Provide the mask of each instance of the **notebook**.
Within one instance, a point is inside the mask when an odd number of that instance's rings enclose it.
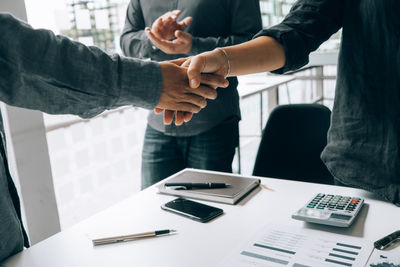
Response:
[[[219,172],[200,170],[187,168],[169,177],[158,186],[159,193],[166,194],[188,198],[191,198],[231,204],[236,204],[254,189],[260,185],[260,179],[248,177],[244,177],[233,174]],[[209,182],[230,184],[230,186],[226,188],[204,189],[177,190],[172,187],[165,187],[164,182],[180,182],[203,183]]]

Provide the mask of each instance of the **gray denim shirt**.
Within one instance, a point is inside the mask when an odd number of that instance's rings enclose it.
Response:
[[[87,47],[79,43],[71,41],[67,37],[55,36],[52,32],[45,30],[34,30],[27,24],[14,18],[10,14],[0,13],[0,100],[10,105],[37,110],[53,114],[74,114],[86,118],[92,117],[106,110],[126,105],[132,105],[150,109],[154,108],[158,102],[161,91],[161,71],[158,63],[121,57],[117,55],[109,56],[96,47]],[[23,244],[28,245],[20,218],[20,210],[18,196],[8,170],[3,127],[0,119],[0,131],[1,135],[0,148],[0,263],[9,256],[22,250]]]
[[[272,27],[258,34],[273,37],[284,46],[286,57],[286,65],[276,72],[281,73],[303,67],[308,61],[308,55],[340,28],[343,28],[338,67],[338,73],[331,126],[328,135],[328,143],[322,154],[322,159],[335,178],[343,183],[375,192],[387,200],[400,205],[400,18],[400,0],[300,0],[295,3],[291,11],[281,24]]]
[[[125,54],[133,57],[144,58],[150,58],[157,61],[161,61],[194,55],[220,47],[238,44],[250,40],[262,27],[259,0],[135,0],[131,0],[127,10],[127,15],[125,25],[121,39],[121,47]],[[199,134],[208,130],[230,117],[236,117],[240,120],[239,98],[237,90],[238,83],[235,76],[229,79],[230,84],[228,88],[217,89],[218,95],[216,100],[208,101],[207,108],[194,115],[191,121],[180,126],[170,125],[163,125],[162,116],[150,112],[148,122],[151,127],[167,135],[180,136],[191,136]],[[192,50],[186,55],[169,55],[154,46],[144,31],[145,27],[151,27],[154,21],[165,13],[179,8],[182,12],[178,21],[188,16],[193,17],[193,21],[184,31],[189,32],[193,37]]]

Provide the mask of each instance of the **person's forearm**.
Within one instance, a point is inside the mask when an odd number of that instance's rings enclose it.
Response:
[[[156,51],[153,49],[153,45],[142,29],[137,31],[125,32],[121,35],[120,44],[122,50],[125,56],[133,57],[138,58],[153,58],[153,53]]]
[[[84,117],[91,117],[105,110],[125,105],[133,105],[151,109],[157,105],[161,91],[161,71],[158,63],[141,61],[136,59],[125,58],[115,55],[111,57],[96,47],[87,47],[62,36],[55,36],[52,32],[45,30],[34,30],[29,26],[6,14],[0,14],[0,31],[3,37],[0,41],[0,95],[2,101],[14,106],[35,109],[54,114],[74,114]]]
[[[285,54],[283,46],[274,39],[266,36],[262,36],[248,42],[238,45],[227,47],[224,48],[229,59],[230,69],[229,76],[234,76],[254,73],[271,71],[283,67],[285,63]]]

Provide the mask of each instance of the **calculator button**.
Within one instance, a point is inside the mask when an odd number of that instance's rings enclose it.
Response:
[[[351,222],[353,217],[355,217],[360,208],[359,206],[363,205],[364,201],[362,198],[329,194],[318,193],[308,202],[306,202],[302,209],[298,210],[297,213],[291,216],[296,219],[318,223],[338,226],[343,227],[349,226]],[[333,216],[332,214],[337,214]]]

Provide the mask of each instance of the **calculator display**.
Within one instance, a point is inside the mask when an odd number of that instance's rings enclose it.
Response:
[[[332,213],[330,217],[334,219],[349,220],[351,219],[351,216],[347,215]]]

